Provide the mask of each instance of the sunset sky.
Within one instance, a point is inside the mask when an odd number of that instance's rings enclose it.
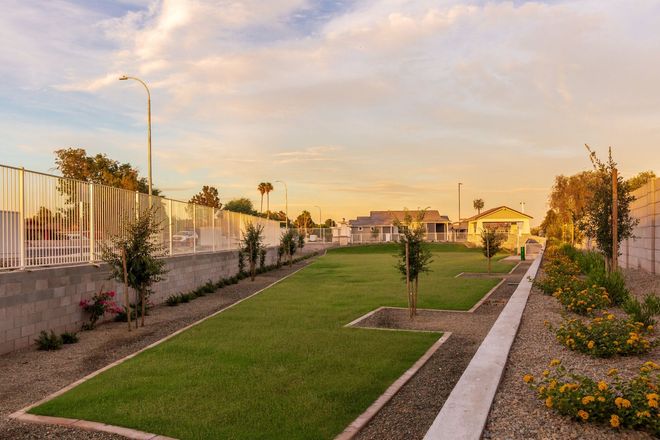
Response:
[[[660,175],[660,1],[590,1],[508,2],[297,0],[209,1],[64,1],[0,0],[0,163],[46,172],[53,171],[53,150],[66,147],[79,147],[136,165],[146,175],[146,95],[140,84],[116,80],[124,73],[144,79],[152,87],[154,184],[172,198],[187,199],[205,184],[218,186],[223,201],[246,195],[259,205],[258,182],[285,180],[289,187],[290,215],[308,208],[316,218],[319,204],[325,217],[350,218],[376,210],[430,207],[457,219],[457,182],[463,182],[462,216],[472,215],[472,198],[483,197],[487,209],[504,203],[518,209],[522,200],[538,225],[547,209],[547,195],[556,174],[570,174],[590,167],[584,142],[603,155],[611,144],[624,177],[649,169]],[[284,209],[284,189],[276,183],[271,198],[272,209]]]

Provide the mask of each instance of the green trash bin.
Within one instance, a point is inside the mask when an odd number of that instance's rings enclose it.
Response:
[[[521,261],[525,261],[525,246],[521,246],[520,251],[520,253]]]

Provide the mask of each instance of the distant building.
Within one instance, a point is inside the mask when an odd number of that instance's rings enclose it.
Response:
[[[350,220],[349,223],[351,234],[351,243],[387,242],[398,241],[399,237],[399,230],[396,224],[404,221],[406,211],[399,211],[371,211],[369,216],[359,216],[354,220]],[[439,211],[435,210],[426,210],[422,222],[425,228],[427,241],[447,241],[451,238],[449,232],[451,222],[446,215],[440,215]],[[420,211],[407,211],[407,214],[414,219],[419,216]]]

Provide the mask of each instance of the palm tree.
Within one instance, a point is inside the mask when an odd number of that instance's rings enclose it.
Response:
[[[267,198],[267,216],[269,219],[270,214],[269,201],[269,193],[274,190],[274,189],[273,185],[269,182],[265,182],[267,183],[264,183],[265,187],[265,191]]]
[[[479,215],[482,208],[483,209],[485,204],[483,199],[479,198],[480,199],[475,199],[473,202],[473,206],[478,212]]]
[[[264,195],[266,192],[266,183],[262,182],[257,186],[257,189],[261,195],[261,202],[260,211],[262,214],[263,210],[263,199]]]

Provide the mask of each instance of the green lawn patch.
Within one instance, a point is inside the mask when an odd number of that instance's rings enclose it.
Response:
[[[337,435],[425,352],[441,336],[436,333],[395,332],[343,327],[346,323],[380,306],[406,306],[404,284],[395,269],[394,247],[385,245],[333,250],[297,274],[227,311],[105,372],[57,398],[30,411],[36,414],[92,420],[185,439],[227,438],[238,439],[327,439]],[[470,309],[498,280],[453,278],[457,273],[485,271],[486,261],[480,253],[461,247],[434,245],[433,272],[420,278],[420,308]],[[494,261],[496,271],[507,272],[514,264]]]

